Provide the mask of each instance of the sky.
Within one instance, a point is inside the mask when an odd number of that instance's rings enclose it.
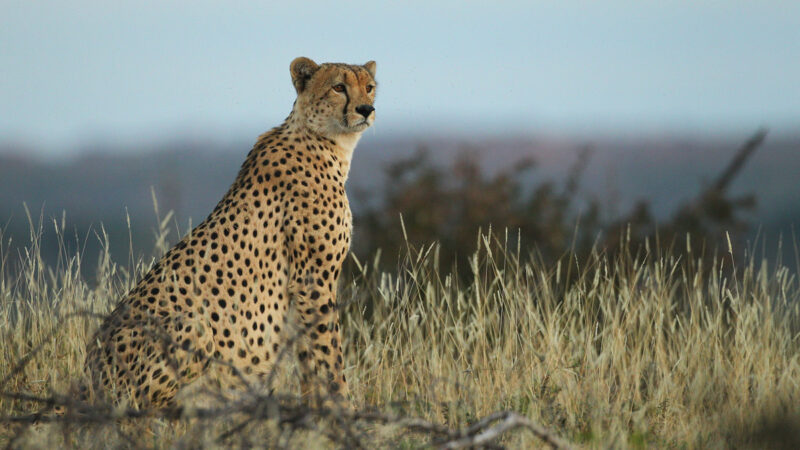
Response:
[[[292,58],[303,55],[318,61],[360,63],[377,60],[378,91],[375,134],[473,133],[518,134],[681,132],[719,134],[768,126],[775,135],[800,130],[800,1],[610,1],[600,2],[464,1],[277,2],[233,1],[0,1],[0,141],[23,144],[49,154],[67,153],[91,141],[135,142],[185,136],[251,137],[281,122],[289,112],[295,95],[287,69]]]

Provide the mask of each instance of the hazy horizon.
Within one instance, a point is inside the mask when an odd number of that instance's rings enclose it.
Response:
[[[564,2],[558,4],[507,2],[484,5],[470,2],[338,4],[311,2],[302,7],[285,4],[190,2],[74,2],[70,3],[3,1],[0,22],[2,75],[0,82],[0,144],[23,145],[48,155],[64,155],[96,142],[128,144],[193,137],[232,140],[254,137],[287,116],[294,97],[287,70],[291,59],[302,54],[321,61],[378,62],[377,122],[372,135],[476,134],[481,135],[628,135],[641,134],[746,135],[759,126],[769,127],[773,136],[797,134],[800,121],[800,5],[777,1],[754,4],[741,2],[687,4],[674,2],[656,4]]]

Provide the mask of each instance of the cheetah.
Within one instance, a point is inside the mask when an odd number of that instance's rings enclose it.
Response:
[[[233,184],[208,217],[165,254],[118,304],[88,344],[85,368],[94,389],[119,401],[125,397],[134,407],[173,407],[180,391],[212,370],[225,372],[229,379],[266,380],[284,346],[292,344],[299,362],[303,397],[322,391],[341,398],[347,397],[336,295],[341,266],[349,250],[352,227],[351,213],[345,190],[352,154],[363,132],[374,123],[376,86],[374,60],[361,65],[316,62],[301,56],[290,63],[291,79],[297,94],[291,113],[282,124],[260,136],[247,156]],[[291,327],[300,330],[300,339],[293,341]]]

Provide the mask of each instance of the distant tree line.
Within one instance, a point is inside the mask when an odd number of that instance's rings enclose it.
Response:
[[[479,229],[514,245],[520,240],[521,246],[546,262],[553,262],[567,253],[581,256],[593,251],[616,253],[625,244],[626,248],[643,248],[645,241],[652,252],[671,247],[680,251],[689,250],[697,255],[709,255],[721,244],[727,249],[729,239],[737,242],[748,228],[740,213],[755,206],[755,196],[733,197],[727,192],[731,182],[744,166],[747,160],[766,138],[766,131],[759,130],[735,153],[727,166],[722,166],[714,181],[681,206],[667,219],[659,221],[653,217],[649,199],[640,199],[631,210],[609,220],[602,213],[600,198],[580,194],[580,181],[592,155],[589,149],[581,150],[562,183],[547,181],[530,184],[530,174],[537,168],[533,158],[523,158],[491,175],[482,169],[480,160],[475,153],[462,152],[449,167],[433,163],[427,148],[421,147],[412,155],[385,166],[385,183],[382,198],[356,217],[357,236],[354,249],[358,256],[365,257],[381,249],[383,262],[391,264],[410,247],[418,249],[429,243],[438,242],[441,263],[456,263],[466,267],[464,258],[475,252]]]

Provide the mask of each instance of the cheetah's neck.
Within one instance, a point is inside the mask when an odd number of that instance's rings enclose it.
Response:
[[[326,146],[331,151],[341,166],[340,169],[345,182],[348,176],[352,157],[355,148],[361,138],[362,132],[341,134],[333,136],[329,138],[320,135],[305,124],[302,118],[292,111],[281,128],[285,128],[289,134],[296,133],[317,137],[319,141],[330,143]]]
[[[339,160],[343,162],[347,167],[349,169],[351,159],[355,148],[361,137],[361,133],[353,133],[349,134],[344,134],[333,137],[334,146],[333,150],[336,154]]]

